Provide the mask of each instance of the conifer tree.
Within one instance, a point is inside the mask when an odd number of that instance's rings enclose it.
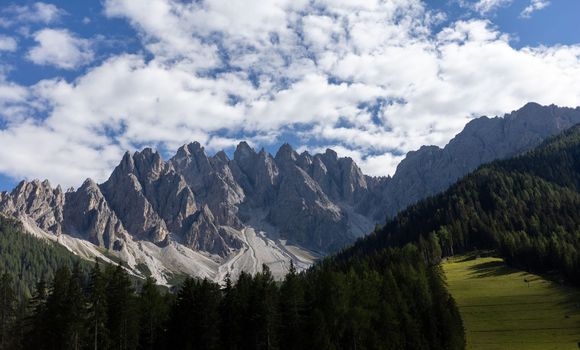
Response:
[[[48,294],[46,283],[42,278],[37,284],[33,294],[29,302],[29,309],[31,314],[23,321],[24,328],[23,332],[24,336],[22,342],[24,349],[43,349],[46,343],[44,339],[46,334],[46,329],[44,319],[46,316],[46,302]]]
[[[59,350],[65,348],[68,343],[70,333],[70,325],[72,317],[71,312],[70,301],[68,298],[69,285],[71,278],[71,274],[69,268],[65,266],[56,271],[49,295],[46,304],[46,310],[44,320],[46,323],[46,348],[52,350]]]
[[[0,277],[0,349],[2,350],[10,348],[11,339],[10,334],[11,328],[15,319],[16,313],[16,296],[12,284],[12,279],[8,273],[4,272]]]
[[[93,269],[90,274],[88,293],[88,300],[89,302],[87,324],[90,348],[95,350],[108,348],[109,342],[108,331],[106,327],[107,321],[107,307],[106,282],[105,278],[100,268],[99,260],[96,260]]]
[[[262,349],[269,350],[277,348],[277,336],[276,332],[278,324],[277,300],[277,288],[270,270],[267,265],[263,264],[261,273],[256,274],[253,281],[253,287],[251,299],[251,318],[254,329],[253,328],[256,349]]]
[[[290,266],[288,274],[285,277],[280,289],[280,312],[281,326],[280,335],[281,339],[280,344],[282,349],[295,350],[304,349],[302,339],[303,315],[305,306],[304,303],[304,293],[301,280],[297,273],[296,269],[292,260],[290,260]]]
[[[236,350],[240,341],[238,337],[239,331],[239,309],[236,303],[235,289],[232,283],[230,274],[228,273],[225,278],[224,287],[222,290],[222,301],[220,305],[220,332],[221,348],[225,350]]]
[[[140,349],[159,349],[164,336],[164,326],[167,316],[165,301],[158,288],[155,283],[155,278],[148,277],[142,287],[139,298],[140,318],[139,345]]]
[[[116,267],[107,269],[107,287],[106,292],[108,321],[107,326],[110,337],[111,345],[113,348],[121,350],[128,350],[136,348],[138,344],[138,318],[136,304],[136,300],[132,284],[126,271],[121,264]]]
[[[68,330],[68,334],[66,334],[67,342],[67,348],[75,350],[79,350],[83,346],[83,342],[86,338],[85,331],[86,319],[86,304],[85,295],[83,289],[83,278],[81,269],[78,263],[74,265],[70,281],[68,285],[67,298],[69,301],[68,305],[70,316]]]

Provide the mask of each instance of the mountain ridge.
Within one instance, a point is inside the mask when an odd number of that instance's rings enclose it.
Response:
[[[580,123],[562,133],[543,142],[536,148],[511,158],[494,161],[483,165],[454,184],[447,190],[435,196],[426,198],[402,211],[382,228],[356,242],[353,246],[338,253],[335,258],[340,261],[381,251],[388,247],[399,247],[413,242],[422,251],[426,261],[437,264],[442,257],[451,256],[458,252],[469,252],[481,249],[495,249],[508,263],[529,271],[559,273],[561,277],[576,285],[580,284],[578,272],[580,265],[580,243],[578,234],[580,227]]]
[[[529,103],[519,110],[496,118],[481,117],[473,120],[444,147],[426,146],[410,153],[399,165],[393,177],[370,177],[364,174],[351,158],[338,156],[331,148],[320,154],[298,153],[288,144],[283,144],[274,156],[262,149],[258,153],[246,142],[240,142],[231,159],[222,151],[208,156],[200,143],[194,142],[181,146],[171,158],[165,160],[150,147],[133,153],[127,152],[106,181],[99,185],[88,178],[80,188],[63,192],[59,185],[53,189],[48,181],[23,181],[10,193],[0,193],[0,212],[20,218],[49,235],[61,236],[72,235],[76,239],[89,241],[97,247],[122,258],[135,266],[146,261],[161,281],[173,272],[167,265],[184,265],[185,260],[199,264],[194,270],[203,272],[213,279],[224,275],[215,266],[226,266],[235,273],[240,269],[256,270],[263,262],[271,267],[274,273],[284,273],[293,259],[299,268],[306,268],[317,257],[337,250],[372,231],[374,225],[420,199],[446,189],[454,181],[485,162],[514,155],[532,148],[547,138],[580,121],[580,108],[573,109]],[[168,249],[179,255],[166,257]],[[86,247],[83,242],[72,245]]]

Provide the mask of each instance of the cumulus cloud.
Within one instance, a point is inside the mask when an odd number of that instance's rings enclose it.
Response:
[[[24,118],[27,113],[29,113],[30,108],[26,103],[29,96],[29,91],[24,87],[8,81],[6,79],[0,71],[0,110],[3,110],[0,114],[0,125],[4,124],[9,126],[16,124]]]
[[[17,46],[17,41],[13,37],[2,35],[0,35],[0,52],[3,51],[12,52],[16,50]]]
[[[443,14],[427,10],[420,0],[299,0],[247,1],[108,0],[104,2],[107,16],[126,19],[137,31],[146,53],[116,55],[90,68],[75,80],[47,79],[25,89],[27,96],[16,96],[10,103],[20,109],[10,126],[0,132],[0,172],[20,177],[48,177],[54,184],[75,185],[89,176],[103,182],[124,151],[152,145],[168,155],[183,143],[198,140],[213,152],[245,138],[258,147],[277,143],[290,132],[298,142],[297,147],[313,151],[331,147],[359,162],[364,171],[373,175],[391,174],[404,154],[425,144],[445,145],[473,116],[496,115],[516,109],[530,101],[577,106],[580,96],[580,45],[518,48],[511,47],[510,38],[487,20],[460,20],[435,31]],[[54,139],[59,140],[39,151],[35,150],[38,141]],[[76,52],[91,52],[87,42],[77,46]],[[61,57],[50,62],[71,62]],[[27,119],[25,108],[34,109]],[[67,37],[83,41],[67,32]]]
[[[514,0],[455,0],[458,5],[462,7],[478,13],[479,15],[484,16],[488,16],[493,14],[499,9],[504,7],[508,7],[512,4]]]
[[[531,0],[529,5],[524,8],[520,15],[523,18],[530,18],[533,12],[535,12],[545,8],[546,7],[550,5],[550,1],[546,0]]]
[[[480,0],[473,4],[473,9],[483,15],[487,14],[496,10],[499,8],[509,6],[514,1],[512,0]]]
[[[4,7],[0,12],[0,26],[9,27],[16,24],[38,23],[45,24],[50,24],[59,21],[66,13],[65,11],[52,4],[41,2],[37,2],[30,5],[12,5]]]
[[[27,54],[27,58],[34,63],[40,65],[51,65],[63,69],[74,69],[89,63],[93,58],[94,54],[91,48],[91,41],[87,39],[83,39],[76,36],[67,30],[63,29],[44,29],[34,33],[34,39],[37,45],[29,50]]]

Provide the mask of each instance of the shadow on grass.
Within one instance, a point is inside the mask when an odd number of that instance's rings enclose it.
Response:
[[[480,258],[491,257],[497,256],[497,252],[494,250],[483,250],[481,251],[477,251],[465,253],[461,259],[457,260],[457,262],[464,262],[476,260]]]
[[[472,271],[473,278],[498,277],[519,272],[507,266],[501,261],[492,261],[474,265],[468,269]]]
[[[566,309],[566,313],[563,317],[567,318],[580,315],[580,296],[577,291],[573,290],[572,287],[556,286],[556,288],[559,288],[564,296],[564,300],[558,303],[559,306]]]

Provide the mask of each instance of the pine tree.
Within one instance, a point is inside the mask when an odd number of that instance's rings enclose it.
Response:
[[[177,298],[172,310],[172,319],[169,332],[170,348],[189,349],[216,349],[219,347],[220,315],[220,309],[221,291],[218,285],[206,279],[201,281],[191,278],[186,279],[178,293]]]
[[[107,349],[109,344],[109,338],[106,326],[108,318],[107,315],[107,307],[106,280],[100,268],[99,260],[96,261],[90,276],[88,299],[89,303],[87,324],[89,331],[88,339],[92,349],[96,350],[101,349]]]
[[[262,349],[269,350],[277,348],[277,336],[276,332],[278,324],[277,299],[277,295],[278,291],[272,275],[267,265],[263,264],[261,273],[256,274],[254,278],[250,310],[252,323],[254,328],[254,337],[256,349]]]
[[[69,313],[69,321],[67,339],[67,348],[75,350],[79,350],[83,346],[83,342],[86,338],[85,331],[85,326],[86,304],[85,297],[82,286],[83,286],[83,278],[81,269],[78,263],[74,265],[68,288],[67,294]]]
[[[290,260],[290,266],[288,274],[285,277],[280,289],[280,307],[281,329],[280,333],[281,339],[280,345],[282,349],[294,350],[303,349],[304,345],[302,341],[303,315],[305,306],[304,301],[304,293],[301,280],[297,273],[296,269],[292,260]]]
[[[46,323],[46,348],[52,350],[59,350],[67,347],[65,344],[69,344],[67,337],[71,334],[69,328],[72,316],[71,315],[70,301],[68,298],[69,285],[71,277],[70,270],[65,266],[56,271],[54,279],[52,284],[51,291],[47,299],[45,316],[44,320]]]
[[[0,276],[0,349],[2,350],[10,348],[10,344],[12,340],[10,336],[10,331],[16,316],[16,296],[12,284],[12,279],[9,274],[6,272]]]
[[[29,309],[31,314],[24,321],[24,329],[23,331],[25,335],[22,341],[24,349],[41,349],[45,348],[46,342],[45,340],[47,332],[44,320],[46,316],[46,304],[48,293],[46,283],[42,278],[37,284],[33,295],[29,303]]]
[[[228,273],[225,279],[225,285],[222,291],[222,301],[220,305],[220,332],[221,348],[225,350],[234,350],[238,348],[241,339],[237,336],[240,334],[239,328],[239,318],[240,314],[239,307],[236,303],[236,291],[232,283],[230,274]]]
[[[139,298],[140,314],[140,324],[139,341],[140,349],[160,349],[164,336],[164,324],[166,321],[167,315],[165,301],[158,288],[155,283],[155,278],[148,277],[142,287]]]
[[[115,268],[110,268],[107,273],[108,281],[106,292],[107,298],[107,310],[108,320],[107,327],[110,335],[111,345],[116,349],[123,350],[127,350],[136,348],[138,344],[138,310],[136,307],[136,300],[132,284],[125,269],[120,264]]]

